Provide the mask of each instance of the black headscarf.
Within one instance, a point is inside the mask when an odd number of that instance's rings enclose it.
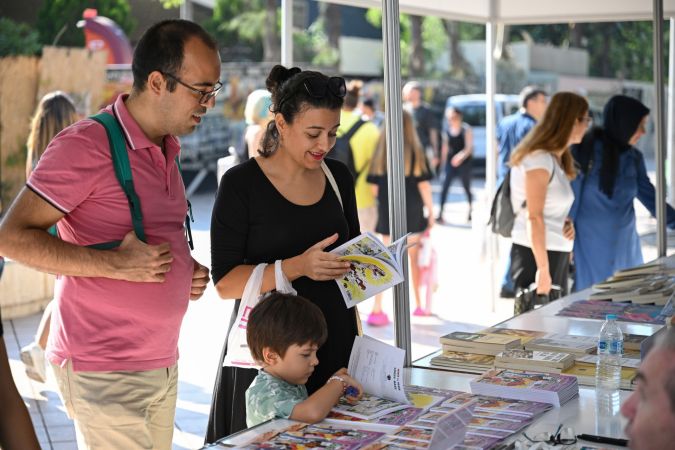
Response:
[[[636,131],[641,121],[650,111],[646,106],[636,99],[622,95],[612,96],[604,107],[603,116],[604,123],[603,128],[595,128],[585,136],[581,144],[581,149],[587,159],[594,150],[595,140],[599,138],[603,140],[603,146],[602,165],[600,169],[600,189],[610,198],[612,197],[618,170],[620,154],[631,147],[628,142]]]

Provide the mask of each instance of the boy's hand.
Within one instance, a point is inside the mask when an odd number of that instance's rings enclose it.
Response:
[[[351,403],[356,403],[362,397],[363,393],[363,388],[359,382],[354,379],[346,372],[340,375],[344,378],[348,386],[344,394],[347,401]]]

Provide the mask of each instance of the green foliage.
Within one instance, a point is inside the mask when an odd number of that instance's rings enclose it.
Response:
[[[38,33],[27,25],[22,23],[18,23],[6,18],[0,18],[0,57],[19,55],[35,55],[39,53],[41,49]]]
[[[128,0],[45,0],[38,12],[37,27],[39,31],[41,44],[51,45],[58,36],[58,46],[69,46],[82,47],[85,43],[83,30],[76,27],[77,22],[82,19],[82,13],[87,8],[94,8],[98,10],[98,15],[107,17],[116,22],[127,35],[135,28],[135,21],[131,16]]]

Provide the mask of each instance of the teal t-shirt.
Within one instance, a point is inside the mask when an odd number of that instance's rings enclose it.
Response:
[[[295,405],[307,399],[308,395],[305,385],[294,385],[267,373],[263,370],[260,370],[257,376],[245,393],[246,405],[246,421],[248,428],[273,418],[289,418]]]

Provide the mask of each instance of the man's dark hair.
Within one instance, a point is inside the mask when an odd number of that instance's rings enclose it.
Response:
[[[142,36],[135,49],[132,62],[133,88],[139,91],[144,91],[149,74],[154,71],[158,71],[176,76],[182,65],[184,53],[184,45],[187,40],[193,37],[197,37],[210,48],[217,51],[217,43],[201,26],[193,22],[185,20],[165,20],[152,25]],[[171,92],[176,88],[176,81],[167,76],[167,89]]]
[[[308,300],[299,296],[274,292],[262,299],[250,312],[247,327],[247,343],[253,357],[256,361],[263,362],[263,349],[266,347],[271,349],[283,358],[291,345],[295,344],[300,346],[310,343],[320,346],[327,340],[327,325],[323,313],[318,307]]]
[[[535,98],[540,95],[546,96],[548,94],[544,90],[534,86],[527,86],[519,93],[521,107],[526,108],[529,101]]]

